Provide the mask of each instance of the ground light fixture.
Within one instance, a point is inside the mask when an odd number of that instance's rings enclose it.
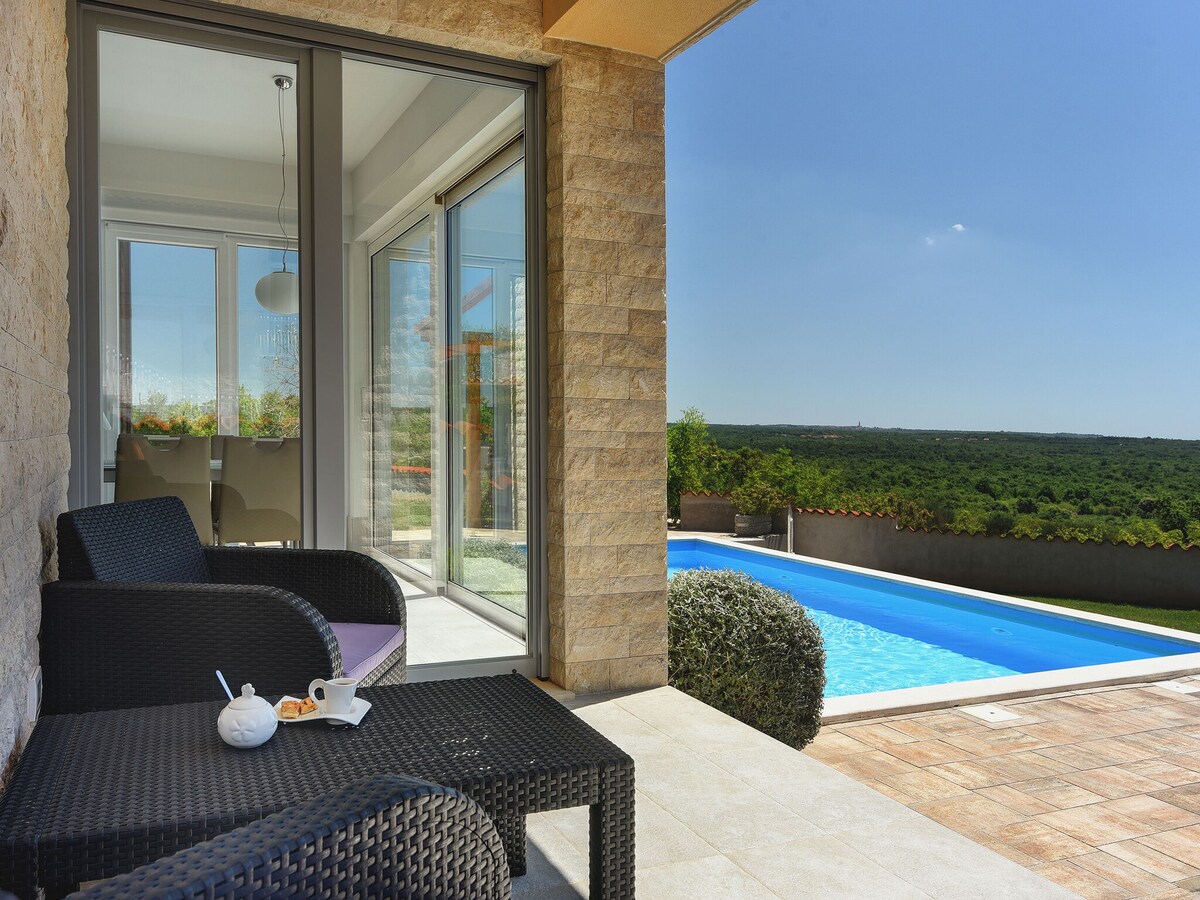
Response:
[[[272,79],[278,91],[278,116],[281,146],[281,193],[277,208],[277,221],[285,243],[281,258],[281,269],[270,273],[260,278],[255,287],[255,295],[259,304],[271,313],[283,315],[296,314],[299,308],[299,282],[297,273],[288,270],[286,257],[290,249],[290,239],[283,225],[282,216],[282,207],[286,193],[286,148],[283,123],[283,93],[293,88],[294,80],[288,75],[275,75]]]

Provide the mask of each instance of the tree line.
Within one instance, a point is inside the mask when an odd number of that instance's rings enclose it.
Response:
[[[734,492],[735,503],[755,495],[783,505],[789,499],[799,508],[846,509],[895,515],[903,525],[968,533],[1166,544],[1200,544],[1200,441],[1000,432],[943,432],[838,427],[710,425],[694,407],[668,426],[668,513],[677,518],[680,491]]]

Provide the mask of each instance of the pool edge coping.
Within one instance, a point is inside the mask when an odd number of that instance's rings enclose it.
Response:
[[[834,724],[861,719],[906,714],[978,703],[1121,684],[1165,680],[1178,676],[1200,673],[1200,646],[1198,652],[990,678],[829,698],[825,699],[822,724]],[[728,538],[692,533],[668,537],[668,541],[694,540],[864,576],[963,595],[977,599],[1061,618],[1086,621],[1125,631],[1167,638],[1199,646],[1199,634],[1078,610],[843,563],[749,545]]]

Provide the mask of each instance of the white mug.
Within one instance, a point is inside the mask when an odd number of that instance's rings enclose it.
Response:
[[[327,714],[344,714],[350,712],[359,682],[352,678],[341,677],[333,679],[316,679],[311,682],[308,689],[308,694],[316,700],[316,690],[321,689],[324,695],[321,704],[323,712]]]

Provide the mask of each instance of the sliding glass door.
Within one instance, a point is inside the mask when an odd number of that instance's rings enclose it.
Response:
[[[79,211],[73,218],[81,273],[74,295],[72,504],[112,501],[121,469],[120,447],[207,442],[214,540],[222,541],[220,505],[234,495],[231,446],[245,459],[247,442],[292,443],[288,474],[263,468],[255,485],[302,521],[303,544],[363,551],[383,563],[402,584],[408,606],[409,672],[537,670],[544,606],[537,479],[530,474],[540,438],[529,372],[538,372],[537,328],[531,328],[532,190],[526,163],[540,77],[532,67],[482,60],[469,72],[462,60],[355,35],[338,49],[327,32],[245,18],[230,10],[207,22],[208,11],[165,0],[144,0],[170,16],[126,15],[110,2],[92,7],[84,0],[76,37]]]
[[[372,440],[373,549],[432,578],[437,570],[434,557],[435,510],[439,509],[442,490],[435,488],[434,478],[441,416],[439,399],[443,392],[438,361],[439,307],[433,275],[432,250],[432,216],[426,215],[371,257],[375,374]]]
[[[449,580],[523,621],[527,615],[527,419],[524,197],[524,159],[480,171],[464,195],[447,209],[450,293],[447,356],[449,367],[448,416],[450,440],[448,542]],[[518,156],[516,147],[507,157]]]
[[[293,526],[242,530],[236,542],[277,543],[298,538],[301,467],[278,471],[279,458],[299,460],[299,453],[275,454],[283,442],[300,440],[301,417],[296,97],[290,90],[298,74],[297,62],[103,28],[96,34],[97,98],[94,135],[101,228],[99,335],[102,351],[99,417],[103,499],[179,493],[183,484],[172,479],[182,441],[201,442],[209,470],[191,474],[189,483],[209,483],[209,501],[191,505],[198,532],[207,535],[221,518],[224,501],[252,504],[251,515],[279,520],[281,510]],[[249,466],[223,465],[225,440],[247,438],[258,452],[242,455]],[[254,490],[262,476],[253,465],[260,458],[277,470],[272,494]],[[279,282],[283,290],[265,294],[262,286]]]
[[[528,654],[529,621],[528,437],[526,287],[525,95],[520,90],[349,58],[343,66],[344,166],[352,189],[347,284],[352,341],[370,341],[370,359],[351,359],[351,381],[363,406],[353,414],[366,424],[357,476],[364,524],[357,541],[414,589],[409,608],[415,664],[505,658]],[[385,110],[374,96],[375,90],[395,100]]]

